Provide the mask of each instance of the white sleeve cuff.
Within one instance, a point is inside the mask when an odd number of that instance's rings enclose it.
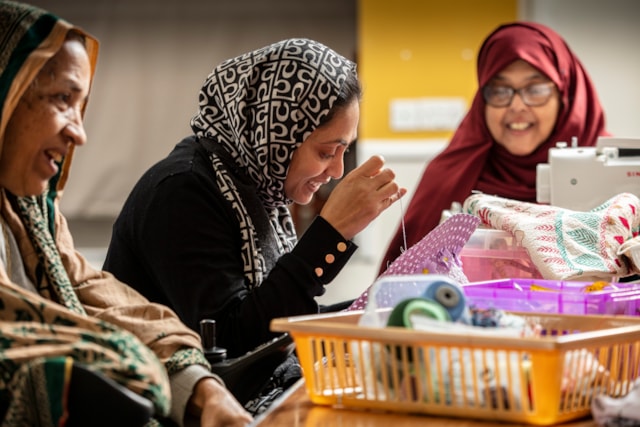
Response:
[[[171,405],[170,418],[177,423],[180,427],[184,427],[187,404],[193,392],[193,390],[197,382],[204,378],[213,378],[223,384],[223,382],[219,377],[208,370],[205,366],[199,365],[192,365],[175,373],[170,376],[171,400]]]

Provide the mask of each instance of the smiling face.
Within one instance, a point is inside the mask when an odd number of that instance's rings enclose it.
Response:
[[[314,130],[302,144],[294,151],[285,182],[285,192],[287,197],[297,203],[303,205],[309,203],[314,195],[322,185],[327,183],[332,179],[340,179],[344,172],[344,154],[349,146],[357,138],[357,129],[359,118],[359,102],[355,98],[351,103],[337,111],[334,117],[324,125]]]
[[[526,105],[519,94],[515,94],[510,104],[505,107],[493,107],[489,105],[485,105],[485,117],[488,129],[496,143],[503,146],[513,155],[522,156],[529,155],[548,139],[554,128],[560,108],[559,92],[554,88],[552,96],[544,105],[533,107]],[[546,76],[523,60],[516,60],[494,76],[488,84],[498,87],[509,87],[516,90],[540,83],[550,82]]]
[[[7,125],[0,160],[0,186],[17,196],[39,195],[46,190],[49,179],[58,172],[62,158],[67,154],[71,144],[81,145],[85,143],[86,137],[82,121],[82,110],[89,92],[91,73],[89,58],[83,45],[79,40],[68,39],[62,47],[45,65],[19,101]]]

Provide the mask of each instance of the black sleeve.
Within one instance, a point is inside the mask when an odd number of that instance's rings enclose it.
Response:
[[[250,292],[245,284],[238,222],[232,210],[212,185],[191,174],[178,174],[161,182],[155,189],[143,221],[139,223],[136,235],[145,267],[151,272],[153,280],[170,305],[190,328],[198,330],[199,321],[204,318],[216,319],[218,345],[227,348],[230,357],[242,354],[274,336],[269,329],[270,319],[318,312],[318,306],[314,297],[324,293],[324,285],[334,278],[356,249],[354,244],[344,240],[340,234],[321,218],[317,218],[290,253],[282,256],[260,286]]]

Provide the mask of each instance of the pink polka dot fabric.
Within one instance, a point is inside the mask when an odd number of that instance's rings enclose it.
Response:
[[[416,244],[401,254],[387,269],[380,277],[390,275],[437,274],[449,277],[461,284],[468,283],[468,279],[464,275],[459,257],[460,252],[480,223],[480,219],[474,215],[464,214],[455,214],[434,229]],[[368,295],[371,285],[350,306],[346,311],[364,310],[368,300]]]

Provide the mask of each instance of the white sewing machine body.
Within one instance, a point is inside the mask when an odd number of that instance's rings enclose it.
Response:
[[[593,209],[613,196],[625,192],[631,193],[640,197],[640,139],[600,137],[595,147],[568,147],[566,143],[558,143],[556,148],[549,149],[548,163],[537,165],[537,202],[579,211],[587,211]]]

